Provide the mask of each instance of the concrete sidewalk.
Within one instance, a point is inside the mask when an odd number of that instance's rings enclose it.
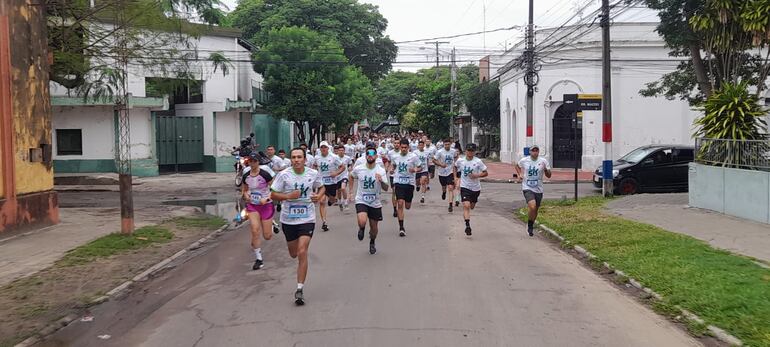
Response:
[[[612,212],[622,217],[657,226],[670,231],[688,235],[707,242],[714,247],[758,259],[770,266],[770,225],[764,224],[701,209],[688,207],[688,193],[677,194],[642,194],[623,197],[607,204],[607,208]]]
[[[486,182],[509,183],[513,183],[513,175],[516,171],[515,170],[514,165],[508,163],[496,162],[484,160],[484,162],[487,166],[489,175],[481,181]],[[549,179],[545,179],[545,183],[565,183],[574,182],[574,169],[560,169],[552,169],[552,177]],[[591,182],[593,177],[593,172],[585,171],[578,171],[578,182]]]

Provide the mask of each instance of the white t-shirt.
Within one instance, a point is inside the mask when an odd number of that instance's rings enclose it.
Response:
[[[376,166],[372,169],[369,169],[365,164],[357,167],[353,170],[353,176],[357,181],[357,185],[355,201],[356,204],[363,204],[375,208],[382,208],[382,203],[380,198],[381,194],[381,184],[376,181],[375,175],[379,174],[384,182],[387,184],[386,172],[384,168],[380,166]]]
[[[283,159],[276,155],[275,155],[271,158],[271,162],[268,165],[274,172],[278,172],[286,168],[284,165]]]
[[[324,185],[332,185],[337,183],[337,177],[332,177],[332,173],[338,170],[342,164],[340,157],[331,153],[326,156],[320,155],[315,158],[315,165],[321,177],[321,179]]]
[[[429,161],[428,159],[429,164],[427,165],[431,166],[434,166],[435,164],[432,159],[434,158],[438,150],[438,148],[432,144],[430,146],[426,147],[426,150],[429,154]]]
[[[438,175],[444,177],[449,176],[452,174],[454,162],[457,157],[457,153],[455,149],[452,148],[448,151],[443,148],[439,149],[434,157],[437,161],[442,162],[448,166],[445,168],[438,166]]]
[[[305,167],[310,168],[312,168],[315,162],[315,158],[309,151],[307,152],[306,153],[306,160]]]
[[[420,161],[421,170],[420,172],[422,173],[430,171],[428,167],[431,156],[431,155],[427,148],[422,151],[418,150],[413,152],[418,158]]]
[[[292,225],[315,223],[315,205],[310,198],[314,190],[322,186],[322,182],[319,174],[316,170],[305,168],[303,174],[296,174],[294,169],[284,170],[275,177],[271,186],[271,190],[280,193],[289,193],[295,190],[299,190],[301,194],[299,198],[295,200],[286,200],[282,201],[282,208],[280,218],[281,223]]]
[[[394,169],[394,183],[399,184],[416,185],[416,180],[415,173],[411,173],[410,170],[420,166],[420,161],[416,154],[411,152],[405,155],[401,154],[401,152],[395,152],[391,157],[391,164]]]
[[[343,179],[347,179],[349,176],[349,171],[348,169],[353,162],[352,158],[346,155],[342,157],[336,156],[340,158],[341,164],[345,169],[344,170],[341,174],[337,176],[337,180],[335,181],[339,182]]]
[[[356,146],[353,144],[346,144],[344,145],[344,149],[345,155],[346,155],[352,158],[355,156],[356,150]]]
[[[481,189],[480,178],[471,178],[469,174],[479,174],[488,169],[481,159],[474,157],[469,161],[466,156],[462,156],[457,160],[455,164],[457,171],[461,176],[461,182],[460,187],[468,189],[472,191],[480,191]]]
[[[538,159],[533,161],[530,155],[523,158],[518,162],[518,166],[522,169],[522,173],[524,177],[522,177],[522,190],[529,190],[535,193],[543,193],[543,177],[546,169],[550,170],[550,165],[548,161],[542,157],[538,157]]]
[[[283,158],[282,161],[282,166],[285,170],[286,169],[291,167],[291,160],[288,158]]]
[[[359,166],[364,165],[367,163],[366,158],[365,156],[361,156],[355,161],[354,165],[354,169]],[[376,156],[375,164],[379,166],[380,167],[384,168],[384,163],[382,159],[378,156],[377,158]]]

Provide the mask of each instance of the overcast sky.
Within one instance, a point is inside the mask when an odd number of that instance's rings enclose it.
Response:
[[[380,11],[389,23],[387,33],[395,42],[423,39],[482,31],[508,27],[527,24],[528,0],[358,0],[379,6]],[[485,55],[503,52],[506,42],[509,47],[521,39],[523,31],[519,29],[486,34],[439,40],[451,42],[441,46],[441,62],[450,61],[449,54],[453,46],[457,48],[457,58],[462,65],[469,61],[477,61]],[[583,6],[588,5],[587,13],[598,7],[601,0],[535,0],[535,26],[542,27],[552,27],[561,25]],[[411,71],[435,65],[435,46],[429,46],[421,42],[399,44],[399,55],[393,69]],[[237,0],[223,0],[232,10]]]

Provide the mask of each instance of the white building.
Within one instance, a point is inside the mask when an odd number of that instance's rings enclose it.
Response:
[[[253,71],[249,60],[252,47],[240,38],[241,32],[237,29],[206,27],[206,31],[192,43],[202,59],[193,63],[193,73],[198,83],[186,87],[169,97],[153,94],[152,83],[165,76],[140,68],[129,68],[128,84],[130,116],[131,154],[132,174],[140,176],[151,176],[166,171],[201,171],[223,172],[232,170],[232,147],[239,145],[240,139],[253,132],[263,149],[269,144],[288,150],[291,145],[291,127],[289,123],[269,116],[261,106],[266,96],[262,88],[262,77]],[[98,100],[85,100],[51,81],[53,116],[53,148],[54,168],[57,173],[115,172],[115,151],[118,138],[117,116],[113,110],[112,99]],[[221,53],[231,61],[230,71],[225,76],[220,68],[214,72],[214,63],[205,59],[212,52]]]
[[[689,144],[694,142],[691,137],[695,112],[683,101],[671,101],[664,98],[650,98],[641,96],[639,92],[649,82],[657,81],[663,74],[673,71],[682,59],[670,57],[662,39],[655,31],[657,17],[655,12],[643,9],[644,22],[624,22],[617,18],[611,26],[613,155],[615,159],[642,145],[662,143],[675,144]],[[571,121],[562,107],[564,94],[600,94],[602,90],[601,31],[598,24],[566,27],[555,33],[555,28],[536,31],[536,43],[544,49],[538,53],[542,63],[534,98],[533,141],[541,147],[541,153],[556,167],[573,167]],[[501,140],[501,161],[514,162],[522,157],[526,146],[526,85],[523,78],[523,71],[515,66],[515,60],[521,56],[524,45],[522,41],[504,55],[492,57],[491,78],[500,80]],[[578,130],[579,164],[583,170],[593,170],[601,165],[604,154],[601,111],[585,111],[582,120],[582,129]]]

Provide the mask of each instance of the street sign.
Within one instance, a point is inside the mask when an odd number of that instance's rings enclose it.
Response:
[[[578,110],[583,111],[596,111],[602,109],[602,94],[577,94],[578,102]]]

